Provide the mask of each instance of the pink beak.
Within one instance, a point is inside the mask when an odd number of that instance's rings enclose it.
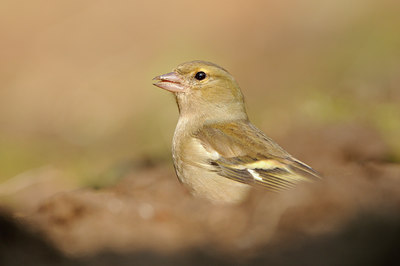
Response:
[[[185,87],[183,84],[183,81],[181,77],[175,72],[171,72],[166,74],[158,76],[152,79],[156,81],[156,83],[153,83],[153,85],[172,92],[180,92],[184,91]]]

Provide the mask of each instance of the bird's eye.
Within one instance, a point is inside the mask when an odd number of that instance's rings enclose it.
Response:
[[[196,79],[198,80],[202,80],[206,78],[206,73],[205,73],[202,71],[198,72],[197,72],[195,76]]]

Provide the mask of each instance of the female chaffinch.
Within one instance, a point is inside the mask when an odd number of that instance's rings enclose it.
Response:
[[[213,63],[202,61],[193,61],[178,65],[171,73],[158,76],[152,79],[156,81],[154,85],[174,93],[179,110],[179,118],[173,139],[172,152],[175,169],[178,179],[190,189],[193,194],[218,203],[238,203],[245,199],[252,185],[260,186],[273,191],[279,191],[289,188],[303,181],[309,182],[320,178],[319,174],[309,166],[294,158],[249,121],[245,108],[243,95],[238,85],[232,76],[223,68]]]

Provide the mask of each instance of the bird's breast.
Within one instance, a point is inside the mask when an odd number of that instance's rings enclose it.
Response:
[[[182,121],[177,124],[173,139],[172,152],[175,169],[178,179],[189,188],[192,193],[197,196],[208,199],[214,202],[225,203],[236,203],[242,201],[248,193],[250,186],[223,177],[216,173],[214,167],[210,162],[214,160],[218,160],[220,156],[217,151],[210,150],[206,150],[199,139],[192,134],[186,132],[195,132],[191,130],[187,130],[185,121]]]

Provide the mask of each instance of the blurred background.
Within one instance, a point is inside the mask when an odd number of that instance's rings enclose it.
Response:
[[[169,72],[180,63],[197,59],[213,62],[227,69],[238,81],[246,98],[248,113],[253,122],[297,157],[311,164],[324,174],[341,172],[341,166],[332,163],[330,155],[336,149],[347,149],[349,144],[355,145],[355,153],[349,150],[339,163],[364,158],[390,164],[392,176],[398,176],[400,157],[400,3],[394,0],[278,1],[214,1],[206,0],[194,2],[174,0],[166,1],[25,1],[2,0],[0,11],[0,206],[14,217],[34,217],[45,201],[56,194],[83,188],[109,189],[129,174],[157,169],[158,173],[180,189],[174,175],[170,155],[171,141],[178,114],[172,94],[152,86],[152,77]]]

